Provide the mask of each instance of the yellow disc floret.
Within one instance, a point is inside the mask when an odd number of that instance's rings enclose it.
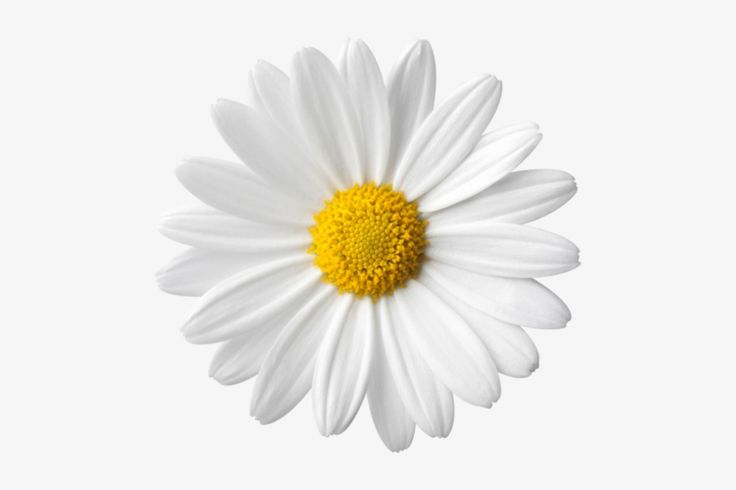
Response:
[[[402,192],[394,191],[390,185],[375,186],[372,182],[336,192],[331,200],[326,201],[324,208],[313,216],[316,224],[309,230],[314,241],[308,251],[316,256],[315,263],[321,270],[326,280],[338,287],[340,292],[350,292],[360,297],[371,296],[375,301],[380,295],[389,294],[418,273],[426,241],[425,236],[426,221],[421,220],[416,203],[407,201]]]

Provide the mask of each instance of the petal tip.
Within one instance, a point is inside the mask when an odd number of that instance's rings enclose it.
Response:
[[[170,266],[167,264],[162,267],[154,273],[154,279],[158,287],[163,291],[169,293],[167,282],[168,275],[170,271]]]
[[[414,47],[415,49],[424,50],[430,50],[431,52],[432,48],[431,43],[426,39],[420,38],[415,42]]]
[[[383,441],[386,448],[390,450],[392,453],[397,454],[403,452],[411,446],[413,440],[413,436],[407,441],[399,441],[398,443],[390,442]]]
[[[194,344],[204,344],[208,343],[202,338],[201,333],[194,323],[190,319],[185,322],[180,329],[180,331],[184,337],[187,342]]]

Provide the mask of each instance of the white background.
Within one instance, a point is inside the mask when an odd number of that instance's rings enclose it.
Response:
[[[348,4],[335,2],[235,4],[148,3],[159,8],[100,9],[79,1],[58,9],[49,3],[23,3],[5,11],[3,131],[2,320],[5,444],[2,473],[10,487],[128,488],[307,487],[526,488],[725,487],[734,382],[730,333],[735,327],[727,266],[729,216],[728,147],[736,133],[728,120],[735,54],[726,37],[734,16],[718,4],[608,4],[474,3],[446,2]],[[408,44],[421,37],[433,42],[438,65],[438,99],[469,77],[487,71],[504,80],[504,95],[493,126],[532,119],[540,123],[546,138],[523,167],[559,167],[576,175],[580,192],[566,207],[537,224],[572,238],[581,248],[583,265],[571,273],[544,281],[568,302],[574,317],[567,330],[530,332],[541,351],[541,368],[528,379],[504,379],[502,400],[489,411],[458,403],[454,431],[447,440],[432,440],[418,431],[412,448],[398,455],[386,450],[376,435],[366,406],[346,434],[326,439],[317,434],[308,401],[278,423],[263,427],[247,415],[252,382],[225,388],[206,377],[212,347],[188,345],[177,330],[194,302],[159,292],[152,274],[180,248],[156,233],[157,218],[165,209],[193,202],[171,173],[181,157],[198,154],[231,158],[209,120],[209,104],[219,97],[244,99],[247,70],[260,57],[287,68],[293,51],[310,44],[335,56],[346,37],[361,37],[370,44],[385,72]]]

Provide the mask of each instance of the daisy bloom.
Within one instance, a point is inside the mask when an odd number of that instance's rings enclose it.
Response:
[[[429,42],[419,41],[403,54],[385,81],[366,43],[350,40],[335,64],[315,48],[304,48],[293,57],[290,76],[265,61],[258,62],[250,73],[247,105],[221,99],[211,108],[215,125],[240,162],[206,158],[188,158],[175,170],[179,181],[205,206],[169,212],[159,226],[165,236],[190,247],[158,272],[160,288],[169,293],[202,297],[182,329],[187,341],[198,344],[221,343],[210,366],[210,375],[224,385],[239,383],[257,375],[249,412],[264,425],[283,417],[310,392],[316,425],[323,436],[342,433],[351,423],[366,396],[378,434],[389,449],[397,452],[411,445],[416,426],[431,437],[446,437],[452,429],[455,397],[477,406],[490,407],[501,395],[499,375],[526,377],[538,367],[538,351],[523,328],[563,328],[571,317],[563,301],[533,278],[565,272],[579,265],[577,246],[561,236],[526,225],[563,205],[577,190],[572,176],[559,170],[513,171],[541,141],[538,125],[529,122],[486,131],[501,97],[502,83],[488,74],[470,80],[435,107],[435,61]]]

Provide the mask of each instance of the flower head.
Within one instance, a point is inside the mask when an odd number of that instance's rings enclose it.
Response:
[[[522,124],[486,131],[500,100],[502,83],[488,74],[469,81],[435,107],[435,64],[430,44],[421,40],[404,53],[385,82],[374,56],[362,41],[349,41],[335,65],[317,49],[306,48],[295,54],[290,76],[262,60],[251,71],[247,105],[222,100],[213,105],[214,124],[241,162],[192,157],[177,168],[178,180],[206,206],[168,213],[162,220],[161,232],[190,247],[157,274],[162,289],[175,294],[202,296],[182,331],[192,343],[221,343],[209,373],[222,384],[236,384],[257,375],[250,413],[265,424],[284,416],[311,390],[315,419],[322,435],[339,434],[349,426],[366,396],[379,436],[392,451],[410,446],[416,425],[430,436],[446,437],[452,428],[455,397],[488,408],[501,396],[499,374],[525,377],[538,367],[538,352],[523,328],[562,328],[571,316],[561,299],[533,278],[566,272],[578,265],[578,249],[566,238],[525,225],[561,207],[577,190],[572,176],[557,170],[513,171],[539,143],[541,135],[536,124]]]

